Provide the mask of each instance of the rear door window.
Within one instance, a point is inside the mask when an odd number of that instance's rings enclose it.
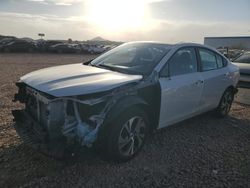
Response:
[[[200,48],[198,49],[201,62],[202,71],[206,71],[213,70],[218,68],[217,65],[217,60],[214,52],[211,51],[206,49]]]

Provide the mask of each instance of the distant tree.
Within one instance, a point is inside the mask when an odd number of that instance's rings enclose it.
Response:
[[[68,43],[72,43],[73,42],[71,38],[69,38],[68,41]]]

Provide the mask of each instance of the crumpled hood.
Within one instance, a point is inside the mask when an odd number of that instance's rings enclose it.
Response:
[[[20,81],[25,83],[30,86],[38,90],[57,97],[71,96],[94,93],[109,90],[121,85],[142,79],[142,75],[131,75],[115,72],[108,70],[90,66],[86,66],[82,64],[69,64],[71,65],[54,66],[56,67],[47,68],[32,72],[23,76]]]

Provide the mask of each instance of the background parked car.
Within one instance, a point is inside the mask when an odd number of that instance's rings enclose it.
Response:
[[[0,52],[34,52],[32,51],[40,52],[44,52],[65,53],[80,53],[80,52],[84,53],[99,54],[109,50],[122,43],[120,43],[109,41],[101,41],[103,42],[97,41],[73,41],[72,39],[64,40],[46,40],[42,39],[34,40],[31,38],[26,37],[22,38],[18,38],[11,36],[4,36],[0,35]]]
[[[228,47],[222,48],[224,47],[221,47],[216,49],[220,52],[226,57],[230,60],[232,61],[234,59],[238,57],[244,53],[244,50],[238,49],[229,49]]]
[[[93,44],[81,44],[81,48],[83,53],[99,54],[104,52],[107,51],[104,46],[97,45]]]
[[[5,38],[1,38],[0,41],[0,51],[3,51],[3,47],[7,44],[13,41],[14,40],[16,39],[12,37],[7,37]]]
[[[71,44],[64,43],[60,44],[56,44],[49,47],[49,52],[65,53],[80,53],[81,51],[81,47],[77,44]]]
[[[95,45],[91,45],[88,50],[90,52],[88,53],[95,54],[99,54],[105,52],[105,48],[101,46]]]
[[[35,41],[34,41],[37,47],[39,52],[46,52],[47,51],[46,44],[46,40],[40,39]]]
[[[250,52],[245,52],[245,53],[238,57],[239,58],[234,59],[233,63],[239,67],[240,69],[240,75],[239,86],[242,87],[246,88],[250,88]]]
[[[15,40],[15,38],[11,38],[7,37],[8,38],[4,38],[0,39],[0,44],[5,44],[10,42],[14,40]]]
[[[57,40],[45,40],[44,44],[43,42],[43,48],[46,49],[44,50],[48,52],[50,47],[57,44],[61,44],[64,42]]]
[[[36,44],[32,41],[32,42],[24,40],[18,39],[14,39],[7,43],[2,45],[1,50],[1,51],[6,52],[33,52],[37,50],[37,48]]]

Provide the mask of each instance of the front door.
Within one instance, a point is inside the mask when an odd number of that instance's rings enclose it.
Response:
[[[160,74],[161,76],[159,80],[161,88],[161,102],[160,113],[159,128],[161,128],[178,122],[188,118],[197,112],[198,106],[202,92],[204,81],[202,78],[201,74],[198,70],[197,61],[195,52],[194,48],[182,48],[175,53],[162,70]]]

